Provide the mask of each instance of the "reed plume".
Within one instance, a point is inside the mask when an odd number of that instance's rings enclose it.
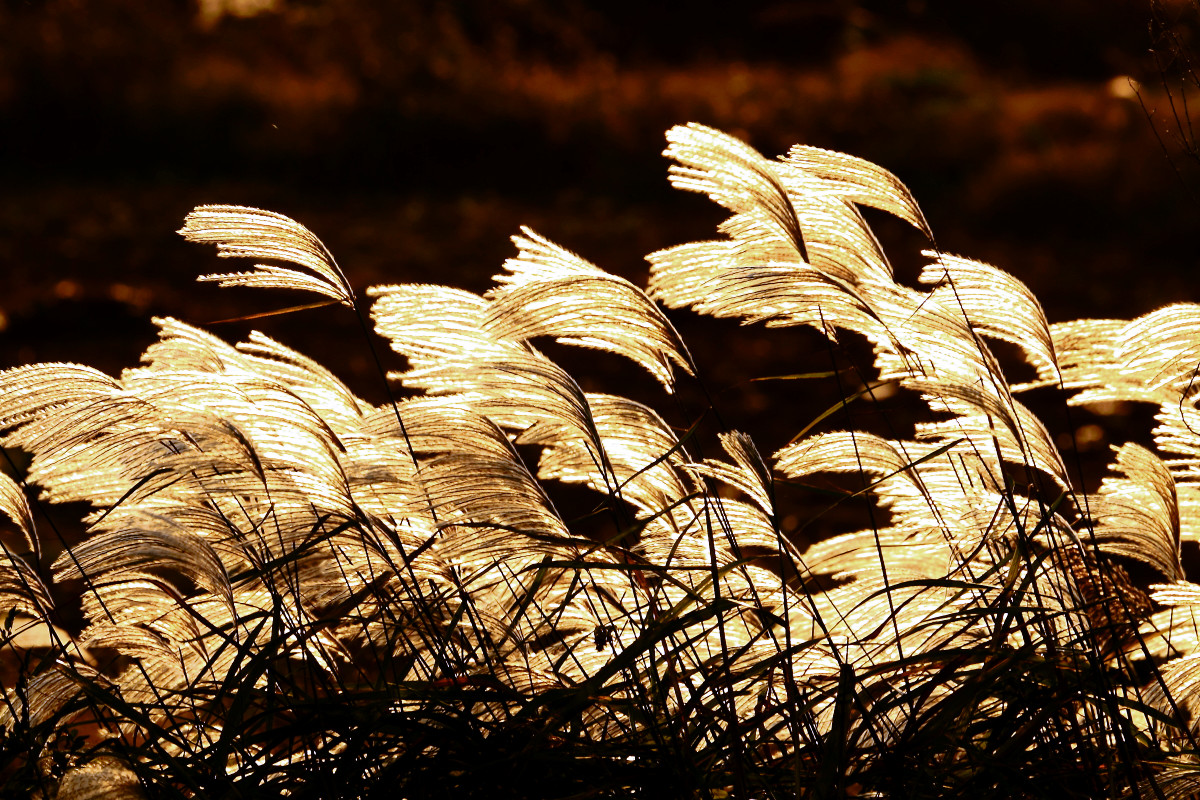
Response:
[[[730,212],[716,239],[652,253],[646,292],[527,229],[486,295],[426,284],[371,288],[370,320],[408,367],[387,377],[412,395],[376,407],[357,397],[322,365],[259,333],[234,346],[176,319],[158,319],[159,340],[119,379],[75,364],[37,364],[0,372],[0,445],[32,454],[27,472],[0,480],[0,507],[12,518],[0,579],[6,633],[60,620],[52,584],[78,580],[87,627],[77,641],[60,636],[46,659],[28,665],[0,708],[9,786],[59,797],[113,796],[528,797],[1189,796],[1200,789],[1193,721],[1200,696],[1199,587],[1186,580],[1180,542],[1200,539],[1200,411],[1196,410],[1200,306],[1177,304],[1132,321],[1090,320],[1051,324],[1026,286],[996,267],[940,252],[918,204],[894,175],[859,158],[801,145],[774,161],[724,133],[693,124],[668,131],[671,183],[707,195]],[[801,434],[767,458],[744,432],[723,430],[706,458],[697,431],[667,424],[669,413],[618,395],[589,392],[532,343],[538,338],[625,356],[671,393],[700,370],[660,305],[770,327],[809,326],[832,341],[864,336],[874,356],[864,386],[893,385],[925,414],[906,437],[794,421]],[[188,216],[180,233],[227,256],[265,262],[200,280],[314,292],[359,313],[359,298],[316,235],[282,215],[238,206],[201,206]],[[1152,447],[1123,443],[1096,494],[1079,487],[1046,425],[1018,397],[1055,389],[1074,407],[1121,400],[1156,408]],[[876,523],[803,546],[782,530],[779,485],[834,475],[859,482],[840,499],[868,500]],[[919,289],[900,284],[859,208],[876,208],[910,224],[930,241]],[[37,486],[41,502],[89,502],[88,535],[44,572],[28,489]],[[553,483],[586,486],[610,519],[608,536],[584,535],[553,504]],[[992,342],[1016,346],[1032,380],[1009,381]]]

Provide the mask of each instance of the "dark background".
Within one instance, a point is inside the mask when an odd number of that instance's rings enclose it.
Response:
[[[729,130],[771,156],[802,142],[860,155],[893,170],[916,194],[943,250],[994,263],[1028,283],[1056,321],[1086,316],[1128,318],[1196,295],[1192,269],[1198,217],[1189,157],[1169,108],[1180,101],[1195,13],[1188,3],[1015,0],[991,3],[956,0],[660,3],[499,0],[382,3],[365,0],[0,0],[0,367],[45,360],[76,360],[114,373],[133,364],[155,336],[150,317],[172,315],[236,339],[255,326],[318,358],[373,402],[385,396],[353,318],[336,308],[225,323],[313,298],[197,285],[193,277],[233,266],[174,234],[188,210],[200,203],[250,204],[289,214],[321,236],[358,289],[387,282],[437,282],[483,291],[513,249],[507,238],[523,223],[603,267],[644,285],[646,252],[713,234],[723,214],[704,198],[677,193],[667,185],[663,132],[692,120]],[[763,451],[773,451],[846,388],[746,381],[750,377],[829,367],[825,345],[801,332],[758,333],[676,314],[728,424],[761,430]],[[871,215],[902,279],[913,282],[924,242],[898,222]],[[648,393],[646,382],[591,354],[572,361],[585,388]]]

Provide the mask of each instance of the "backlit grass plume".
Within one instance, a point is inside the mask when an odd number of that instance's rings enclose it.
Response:
[[[53,634],[45,658],[24,657],[1,706],[4,794],[51,797],[798,797],[1187,797],[1200,790],[1194,723],[1200,702],[1199,588],[1184,575],[1180,542],[1200,539],[1200,306],[1175,305],[1133,321],[1091,320],[1051,324],[1028,289],[998,268],[939,252],[917,202],[890,172],[853,157],[801,145],[774,161],[719,131],[691,124],[668,132],[672,183],[707,195],[731,212],[717,239],[654,252],[647,292],[524,228],[494,289],[483,295],[434,285],[371,288],[373,326],[408,363],[393,379],[406,397],[377,407],[360,399],[320,364],[259,333],[234,347],[177,319],[158,319],[159,341],[117,379],[75,364],[36,364],[0,373],[0,445],[32,455],[21,475],[0,476],[0,506],[10,519],[0,571],[3,647],[30,626]],[[797,417],[793,442],[766,456],[745,433],[724,429],[713,439],[676,413],[670,394],[701,371],[660,305],[775,327],[811,326],[832,341],[864,336],[874,356],[863,385],[892,384],[921,411],[918,423],[890,436]],[[229,256],[275,262],[201,280],[316,292],[359,313],[359,300],[324,245],[302,225],[278,214],[234,206],[201,206],[180,232]],[[1129,400],[1156,408],[1153,447],[1123,443],[1097,493],[1086,494],[1022,392],[1057,389],[1070,405]],[[533,344],[536,338],[624,355],[662,385],[660,409],[611,393],[589,392]],[[783,531],[780,484],[853,486],[824,505],[867,500],[867,525],[807,545]],[[911,224],[930,241],[918,288],[901,285],[859,208],[877,208]],[[89,502],[88,536],[43,569],[30,489],[44,502]],[[582,528],[553,502],[556,482],[588,487],[606,523]],[[78,586],[87,626],[76,640],[62,634],[59,583]],[[1023,355],[1031,381],[1010,383],[990,344],[1001,340]]]

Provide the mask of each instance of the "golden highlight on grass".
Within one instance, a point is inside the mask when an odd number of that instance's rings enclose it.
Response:
[[[0,507],[16,526],[0,542],[0,650],[18,658],[15,636],[34,627],[53,636],[45,659],[24,659],[0,706],[3,796],[80,797],[1189,797],[1200,790],[1194,721],[1200,700],[1199,588],[1184,575],[1180,542],[1200,539],[1200,425],[1195,376],[1200,357],[1200,305],[1175,305],[1133,321],[1085,320],[1051,325],[1027,288],[998,268],[940,252],[916,201],[891,173],[857,158],[800,145],[774,161],[724,133],[693,124],[668,131],[671,181],[730,210],[717,239],[654,252],[646,292],[525,229],[514,240],[518,251],[486,295],[426,284],[370,288],[370,319],[409,367],[388,377],[413,395],[376,407],[357,397],[324,367],[260,333],[234,346],[176,319],[158,319],[159,341],[117,379],[76,364],[34,364],[0,373],[0,446],[32,455],[17,481],[0,474]],[[659,305],[774,327],[809,326],[829,337],[864,336],[875,356],[864,386],[893,383],[926,413],[906,439],[794,420],[802,435],[769,457],[738,430],[705,442],[697,428],[670,424],[673,391],[700,371]],[[229,285],[303,289],[366,312],[319,238],[286,216],[235,206],[203,206],[188,216],[181,234],[229,256],[289,262],[203,277]],[[1077,487],[1051,434],[1019,394],[1056,386],[1071,406],[1125,400],[1156,409],[1153,447],[1119,446],[1097,495]],[[871,525],[801,547],[781,529],[778,485],[842,474],[857,488],[828,504],[867,501]],[[541,337],[625,356],[663,385],[662,408],[586,390],[530,341]],[[902,286],[859,210],[867,205],[910,223],[930,241],[920,289]],[[42,571],[32,491],[44,502],[89,502],[88,536]],[[582,532],[551,501],[553,483],[587,486],[608,520],[608,536]],[[77,642],[62,634],[51,584],[76,581],[87,626]],[[988,342],[1015,344],[1035,379],[1012,384]]]

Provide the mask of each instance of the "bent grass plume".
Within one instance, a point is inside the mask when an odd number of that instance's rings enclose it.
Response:
[[[390,378],[416,395],[377,407],[357,397],[324,367],[260,333],[234,347],[177,319],[158,319],[159,341],[117,379],[77,364],[36,364],[0,372],[0,445],[32,455],[19,479],[0,475],[0,506],[13,521],[0,545],[1,651],[21,629],[41,624],[56,637],[45,659],[27,659],[0,707],[5,795],[53,797],[473,797],[1191,796],[1200,786],[1193,722],[1200,700],[1199,588],[1184,575],[1180,542],[1200,539],[1200,429],[1195,374],[1200,358],[1200,305],[1174,305],[1132,321],[1090,320],[1051,324],[1024,285],[995,267],[939,252],[917,202],[890,172],[853,157],[801,145],[772,161],[731,136],[694,124],[668,131],[671,182],[708,196],[731,212],[717,239],[654,252],[646,293],[526,229],[488,294],[418,284],[370,289],[373,326],[409,364]],[[875,363],[864,385],[892,382],[928,412],[906,440],[795,420],[804,433],[767,459],[743,432],[720,432],[721,457],[703,456],[696,431],[679,432],[656,409],[618,395],[589,392],[530,342],[540,337],[627,356],[670,393],[698,369],[659,304],[771,327],[810,326],[835,343],[848,332],[869,341]],[[359,313],[358,299],[327,249],[307,228],[279,214],[233,206],[200,206],[180,233],[229,257],[274,261],[201,280],[314,292]],[[1119,446],[1098,494],[1082,493],[1046,427],[1018,396],[1056,386],[1073,406],[1120,399],[1157,408],[1153,447]],[[781,532],[776,483],[840,474],[857,479],[879,522],[802,548]],[[859,209],[865,205],[905,220],[930,240],[919,289],[901,285]],[[88,535],[43,573],[30,489],[44,502],[88,502]],[[553,505],[553,482],[587,486],[610,514],[612,537],[583,536]],[[52,583],[80,580],[86,628],[76,642],[61,632]],[[996,339],[1018,347],[1035,378],[1013,385],[988,344]],[[1119,560],[1138,562],[1158,583],[1132,582]]]

